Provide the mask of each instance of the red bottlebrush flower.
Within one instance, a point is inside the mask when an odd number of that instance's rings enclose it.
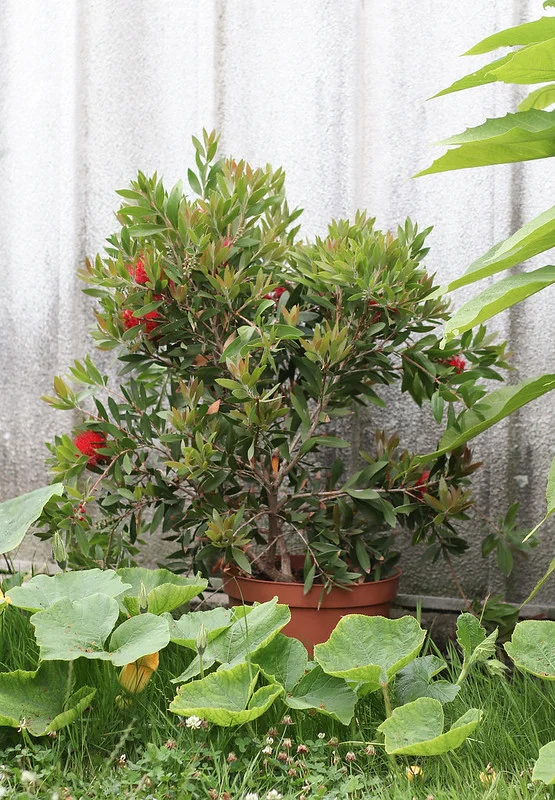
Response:
[[[230,248],[234,245],[234,241],[232,237],[225,237],[222,241],[222,246]]]
[[[144,285],[150,280],[146,272],[143,259],[139,256],[134,263],[128,263],[126,266],[127,270],[136,283]]]
[[[430,476],[430,470],[424,470],[414,485],[414,489],[420,500],[423,498],[424,494],[428,492],[427,485],[428,480]]]
[[[96,466],[98,462],[104,459],[104,455],[98,454],[97,449],[106,445],[106,436],[102,433],[88,430],[80,433],[74,438],[74,444],[80,452],[88,457],[88,467]]]
[[[139,318],[135,317],[132,311],[128,309],[123,311],[123,323],[126,329],[130,329],[136,326],[140,325],[144,322],[146,328],[146,332],[149,333],[159,326],[160,322],[157,321],[160,317],[159,313],[155,310],[147,313],[144,317]]]
[[[466,364],[465,359],[461,356],[453,356],[447,359],[441,359],[440,363],[450,366],[454,369],[455,373],[460,374],[465,370]]]
[[[281,286],[264,295],[264,299],[274,300],[276,304],[278,303],[280,298],[284,293],[288,291],[288,287]]]

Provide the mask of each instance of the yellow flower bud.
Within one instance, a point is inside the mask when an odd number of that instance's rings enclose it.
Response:
[[[407,778],[410,782],[417,780],[424,780],[424,773],[420,766],[416,765],[411,765],[406,768],[406,772]]]
[[[489,764],[485,771],[479,773],[479,778],[481,783],[484,787],[488,787],[489,785],[493,784],[497,777],[497,773],[492,769]]]
[[[119,682],[129,693],[134,694],[142,692],[148,683],[154,671],[158,668],[159,662],[159,653],[157,652],[152,654],[141,657],[136,661],[126,665],[122,669],[119,676]]]

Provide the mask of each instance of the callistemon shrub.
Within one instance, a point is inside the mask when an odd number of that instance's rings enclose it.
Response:
[[[55,379],[55,396],[45,399],[56,408],[81,410],[82,424],[50,444],[52,472],[65,482],[67,497],[51,500],[41,518],[43,538],[61,530],[73,564],[128,562],[151,533],[160,531],[175,542],[174,568],[219,569],[231,564],[271,579],[304,578],[292,570],[288,546],[306,553],[304,582],[341,583],[384,577],[395,563],[395,534],[403,527],[413,531],[415,541],[427,540],[432,556],[461,551],[465,545],[453,526],[469,506],[468,477],[475,467],[464,449],[422,466],[400,447],[394,431],[378,432],[362,453],[363,469],[347,476],[337,455],[350,444],[336,435],[336,421],[366,404],[384,405],[379,390],[394,383],[420,406],[431,403],[440,436],[442,421],[477,402],[484,394],[483,379],[498,379],[504,346],[487,344],[484,330],[452,340],[441,350],[439,326],[448,316],[445,300],[428,299],[434,285],[423,264],[426,233],[408,221],[394,233],[376,231],[373,220],[360,211],[352,221],[332,221],[327,236],[308,243],[299,240],[298,210],[290,211],[285,198],[283,170],[256,169],[241,160],[218,159],[215,134],[205,134],[202,142],[195,139],[196,171],[189,170],[187,193],[180,183],[168,191],[159,177],[140,174],[127,190],[120,190],[119,230],[109,238],[105,253],[88,263],[82,275],[98,305],[93,336],[100,350],[114,350],[121,370],[116,381],[101,375],[89,357],[75,363],[68,379]]]

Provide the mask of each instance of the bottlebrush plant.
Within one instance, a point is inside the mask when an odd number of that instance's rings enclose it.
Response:
[[[82,412],[79,428],[50,444],[52,473],[67,491],[49,500],[40,519],[43,539],[60,531],[73,566],[117,566],[131,563],[145,537],[160,529],[178,547],[172,556],[174,569],[226,570],[229,565],[267,579],[332,585],[377,580],[391,572],[397,560],[396,535],[402,528],[413,532],[413,543],[427,542],[430,557],[460,553],[468,546],[453,525],[470,507],[469,477],[476,468],[466,447],[443,454],[424,464],[402,448],[395,431],[379,431],[361,454],[361,468],[348,476],[336,452],[351,445],[337,433],[338,422],[365,405],[386,406],[379,390],[394,384],[419,406],[430,403],[436,422],[457,429],[457,413],[476,406],[485,393],[484,380],[501,380],[498,369],[504,367],[504,345],[489,343],[483,329],[454,338],[441,350],[439,326],[449,317],[446,300],[428,298],[435,286],[423,264],[426,234],[409,220],[394,233],[378,231],[365,212],[330,224],[327,235],[309,242],[299,241],[296,222],[301,212],[287,207],[283,170],[255,169],[243,160],[217,159],[217,136],[204,132],[203,141],[194,139],[197,171],[187,173],[193,196],[185,196],[181,182],[168,192],[159,178],[139,174],[130,189],[120,190],[119,230],[83,272],[87,294],[98,300],[94,338],[100,350],[114,350],[121,370],[116,381],[101,374],[89,357],[74,363],[68,380],[55,378],[55,396],[44,398],[55,408]],[[306,553],[303,575],[291,569],[291,551]]]

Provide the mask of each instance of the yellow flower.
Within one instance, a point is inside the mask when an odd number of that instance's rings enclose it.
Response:
[[[142,692],[148,683],[154,671],[156,671],[159,665],[159,653],[157,652],[152,654],[144,656],[133,662],[124,666],[121,671],[119,677],[119,682],[129,693],[136,694]]]
[[[488,764],[485,771],[479,773],[479,777],[481,784],[486,787],[494,783],[498,774],[492,769],[491,764]]]
[[[406,768],[406,772],[407,778],[409,782],[413,782],[415,780],[423,780],[424,776],[424,773],[420,766],[416,765],[411,765]]]

